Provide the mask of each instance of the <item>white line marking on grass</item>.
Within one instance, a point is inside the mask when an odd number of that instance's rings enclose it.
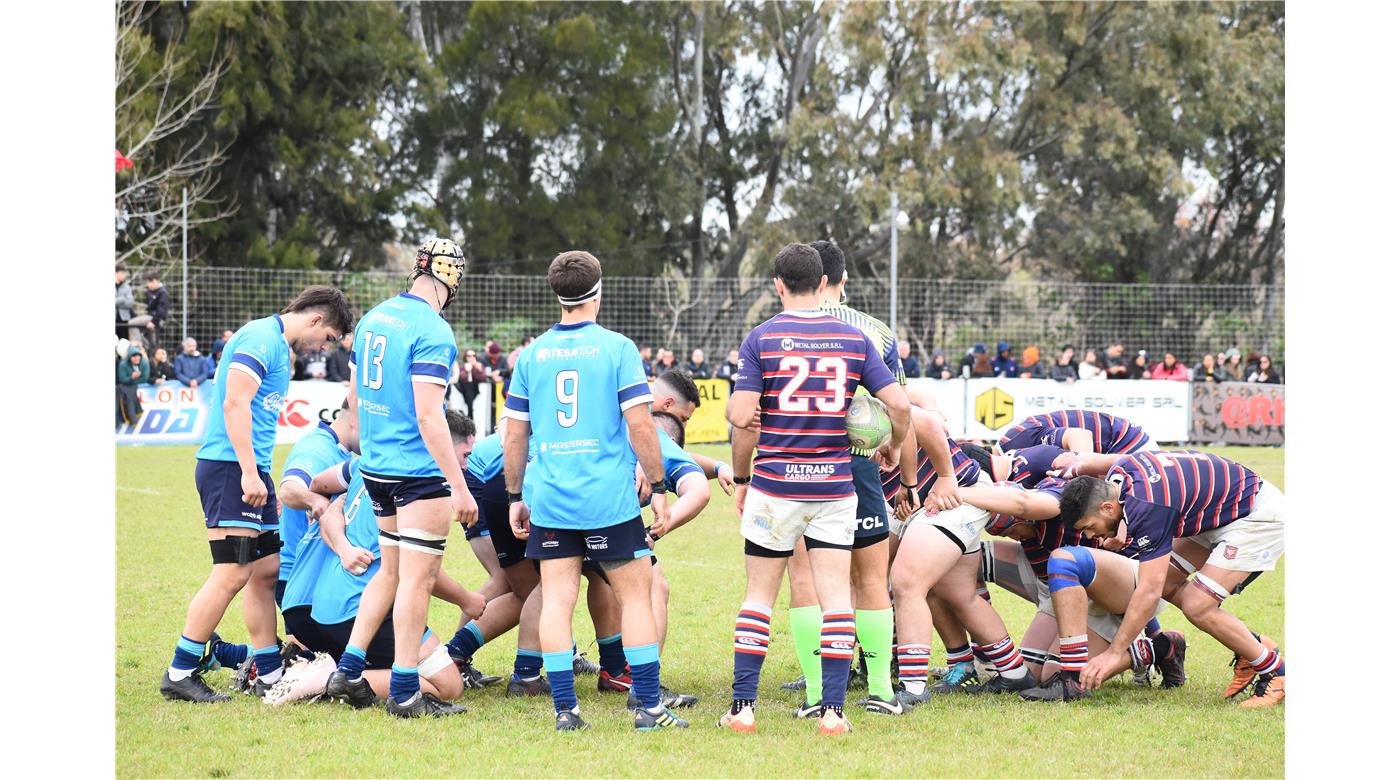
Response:
[[[669,565],[679,565],[727,571],[733,571],[735,567],[702,562],[682,560],[670,558],[659,558],[658,559],[662,564]]]
[[[163,495],[160,491],[150,489],[124,486],[117,486],[118,491],[123,491],[143,494],[146,495]]]

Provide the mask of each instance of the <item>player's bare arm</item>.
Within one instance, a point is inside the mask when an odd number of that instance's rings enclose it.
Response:
[[[511,418],[511,422],[505,426],[503,434],[503,468],[506,490],[510,501],[509,514],[512,533],[519,539],[527,539],[529,532],[529,508],[520,497],[523,487],[523,478],[527,462],[530,425],[526,420]]]
[[[329,467],[313,477],[310,491],[323,497],[332,497],[344,493],[348,486],[344,479],[345,464],[337,464],[337,465]]]
[[[1119,629],[1106,651],[1088,662],[1080,678],[1087,687],[1095,689],[1127,659],[1130,645],[1154,614],[1164,587],[1169,567],[1169,555],[1162,555],[1154,559],[1140,563],[1137,586],[1133,593]]]
[[[486,607],[486,600],[480,593],[469,590],[455,580],[445,571],[439,571],[432,590],[432,596],[446,602],[457,606],[468,619],[475,619],[481,617]]]
[[[910,410],[918,444],[928,456],[938,477],[935,481],[924,505],[930,512],[956,508],[962,503],[958,493],[958,486],[946,428],[938,415],[920,410]]]
[[[1090,453],[1094,452],[1094,443],[1093,434],[1089,429],[1073,428],[1065,431],[1062,437],[1060,446],[1066,450]]]
[[[748,490],[748,482],[752,476],[752,463],[759,436],[758,428],[745,428],[736,426],[732,432],[731,452],[736,484],[734,495],[736,512],[741,519]]]
[[[658,524],[652,526],[652,537],[657,540],[676,530],[698,516],[709,503],[710,493],[706,479],[699,475],[692,473],[683,478],[676,487],[677,499],[675,503],[668,507],[669,517],[668,523],[664,527]]]
[[[687,451],[687,453],[705,473],[706,479],[716,480],[726,495],[733,495],[735,487],[733,468],[725,463],[698,453]]]
[[[1050,520],[1060,515],[1060,503],[1053,495],[1033,490],[994,486],[960,487],[958,493],[962,501],[990,512],[1008,515],[1032,521]]]
[[[242,475],[240,483],[244,502],[253,507],[263,507],[268,499],[267,490],[260,476],[252,444],[252,423],[251,402],[258,389],[258,382],[242,372],[229,372],[225,399],[222,408],[227,434],[238,461]]]
[[[363,574],[374,561],[374,556],[369,551],[351,544],[345,534],[346,519],[344,513],[345,498],[341,496],[329,504],[319,521],[319,532],[322,539],[340,559],[342,567],[347,571],[357,576]]]
[[[1079,450],[1058,455],[1054,462],[1055,468],[1066,478],[1082,475],[1105,477],[1117,461],[1124,457],[1122,454],[1100,454],[1089,451]]]
[[[414,401],[418,424],[426,448],[451,488],[452,494],[450,498],[451,520],[467,526],[474,525],[477,517],[476,503],[468,491],[461,469],[455,457],[451,437],[443,409],[446,387],[430,382],[413,382]]]
[[[668,524],[668,512],[666,490],[657,488],[658,484],[664,482],[665,475],[657,430],[651,419],[650,405],[638,403],[623,412],[628,429],[628,437],[640,465],[648,481],[652,487],[650,501],[654,516],[654,525],[659,525],[664,529]]]

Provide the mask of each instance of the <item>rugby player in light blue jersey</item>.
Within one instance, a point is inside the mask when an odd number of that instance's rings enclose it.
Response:
[[[268,500],[274,492],[270,474],[277,422],[290,377],[291,352],[316,351],[339,339],[354,321],[347,300],[338,289],[312,285],[291,301],[282,313],[244,324],[226,345],[216,371],[203,442],[196,455],[195,479],[203,510],[213,566],[211,572],[188,606],[187,617],[170,666],[163,676],[158,690],[166,699],[202,702],[226,701],[229,697],[213,692],[197,673],[214,631],[235,595],[244,590],[243,613],[260,679],[253,692],[263,692],[280,677],[282,663],[276,642],[277,617],[273,591],[279,563],[276,502]],[[224,665],[237,665],[230,657]]]
[[[518,358],[504,412],[512,419],[504,438],[504,468],[512,529],[517,538],[527,538],[527,556],[540,562],[541,598],[540,636],[544,665],[554,699],[556,730],[583,729],[573,685],[572,617],[585,556],[602,566],[621,605],[623,646],[640,706],[633,718],[637,730],[689,726],[661,704],[659,686],[659,650],[651,600],[650,549],[638,506],[635,479],[638,460],[651,487],[651,504],[657,525],[667,527],[668,511],[659,439],[648,410],[652,395],[634,342],[597,324],[602,278],[601,263],[586,251],[568,251],[555,257],[547,278],[562,307],[561,322],[535,340]],[[526,474],[527,446],[533,435],[538,453]],[[527,482],[531,485],[528,506],[521,494]]]
[[[275,596],[279,608],[296,553],[311,521],[318,517],[329,504],[329,500],[311,490],[312,478],[326,469],[349,460],[353,453],[359,452],[357,415],[348,412],[348,399],[342,405],[331,423],[322,422],[293,446],[287,457],[277,494],[282,506],[278,529],[282,544]]]
[[[351,406],[358,411],[363,473],[380,532],[383,565],[366,589],[350,640],[327,690],[333,697],[362,702],[368,686],[362,679],[364,651],[392,604],[396,651],[386,712],[397,717],[439,716],[455,712],[419,695],[418,650],[427,615],[428,603],[439,571],[451,522],[472,523],[477,508],[455,459],[443,402],[456,354],[454,332],[440,313],[452,301],[466,269],[462,250],[452,241],[434,237],[420,246],[410,278],[410,290],[374,306],[358,323],[351,357]]]

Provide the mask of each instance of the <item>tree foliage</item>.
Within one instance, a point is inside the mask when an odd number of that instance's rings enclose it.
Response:
[[[606,259],[610,272],[696,278],[762,273],[775,248],[788,241],[833,236],[847,248],[853,275],[887,274],[890,193],[896,190],[908,223],[898,236],[902,274],[942,278],[1049,278],[1100,281],[1260,282],[1281,280],[1283,251],[1283,6],[1275,3],[867,3],[863,2],[429,3],[202,4],[164,7],[144,23],[153,62],[175,49],[193,63],[228,57],[218,84],[218,112],[189,128],[199,150],[226,147],[211,197],[237,206],[234,215],[197,226],[198,244],[214,263],[329,268],[381,264],[384,243],[413,244],[430,231],[459,237],[478,270],[535,274],[563,247],[587,247]]]

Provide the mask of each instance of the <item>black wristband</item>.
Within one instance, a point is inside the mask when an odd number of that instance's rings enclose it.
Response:
[[[912,485],[901,483],[901,486],[906,489],[913,491],[917,491],[919,485],[915,484]]]
[[[523,497],[521,493],[514,493],[508,492],[507,494],[508,504],[512,504],[518,502],[523,502]]]
[[[663,481],[651,482],[650,489],[653,495],[663,494],[667,491],[665,482]]]
[[[745,485],[749,484],[751,480],[751,476],[747,476],[743,477],[735,476],[731,481],[736,485]]]

